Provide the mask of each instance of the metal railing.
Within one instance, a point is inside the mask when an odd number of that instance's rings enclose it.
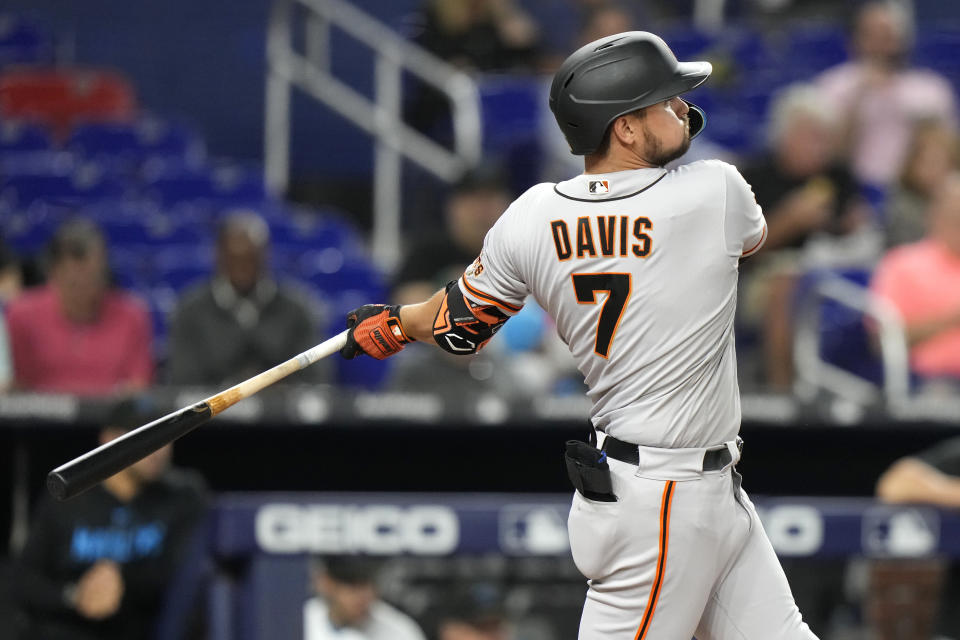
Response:
[[[907,401],[910,389],[908,348],[902,322],[898,313],[893,307],[870,293],[868,289],[835,275],[827,275],[817,281],[802,303],[794,337],[795,364],[798,382],[816,389],[828,389],[841,396],[863,405],[873,403],[882,398],[891,406]],[[873,382],[826,361],[821,354],[821,300],[830,300],[861,313],[875,324],[883,375],[883,384],[880,388]]]
[[[375,138],[373,199],[374,215],[373,247],[374,257],[383,268],[393,267],[400,257],[401,217],[401,181],[402,159],[407,158],[446,182],[453,182],[480,160],[482,133],[478,89],[471,77],[400,36],[388,27],[344,0],[275,0],[271,12],[267,41],[266,119],[265,128],[265,168],[267,185],[276,193],[283,193],[288,185],[291,130],[290,100],[292,87],[302,90]],[[442,93],[451,102],[454,139],[451,151],[406,124],[402,117],[402,75],[405,71],[413,74]],[[332,25],[373,50],[375,61],[373,101],[332,75],[330,65],[330,38]],[[295,47],[295,28],[304,28],[305,52],[298,52]],[[295,11],[302,11],[304,19],[295,19]]]

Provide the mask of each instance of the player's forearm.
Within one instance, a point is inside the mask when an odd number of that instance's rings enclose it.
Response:
[[[446,291],[441,289],[426,301],[420,303],[402,306],[399,313],[403,329],[407,335],[420,341],[424,341],[433,344],[433,324]]]
[[[879,478],[877,485],[877,496],[886,502],[897,503],[927,503],[950,508],[960,507],[960,479],[946,475],[922,461],[914,458],[905,458],[898,461]]]

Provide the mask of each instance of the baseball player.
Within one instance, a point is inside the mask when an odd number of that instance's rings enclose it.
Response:
[[[567,444],[567,468],[576,489],[568,522],[573,559],[590,582],[578,636],[583,640],[786,640],[815,638],[797,609],[779,562],[734,468],[739,459],[740,409],[733,330],[739,261],[759,250],[767,227],[750,187],[733,166],[719,161],[702,161],[667,171],[663,166],[682,155],[705,124],[703,111],[678,96],[703,83],[713,70],[708,62],[679,62],[662,39],[647,32],[626,32],[595,41],[574,52],[554,75],[549,104],[574,154],[585,156],[585,173],[564,182],[537,184],[513,202],[487,235],[481,254],[461,277],[423,303],[403,306],[365,305],[348,314],[350,337],[342,355],[387,358],[414,340],[432,341],[451,353],[468,355],[480,349],[531,295],[554,318],[589,387],[596,442]]]

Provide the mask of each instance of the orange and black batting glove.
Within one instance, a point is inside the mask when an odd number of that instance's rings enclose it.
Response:
[[[362,306],[349,312],[347,316],[347,326],[349,330],[346,344],[339,353],[348,360],[362,354],[366,354],[379,360],[384,359],[399,352],[407,344],[416,340],[406,335],[401,324],[399,314],[400,305],[371,304]]]

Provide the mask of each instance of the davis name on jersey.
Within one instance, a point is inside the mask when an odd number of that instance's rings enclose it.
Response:
[[[741,421],[733,331],[739,259],[760,249],[767,227],[749,186],[734,166],[718,161],[700,161],[671,170],[652,168],[579,176],[561,183],[536,185],[514,201],[488,233],[479,261],[465,272],[459,283],[465,295],[478,304],[495,304],[509,316],[517,312],[529,294],[550,314],[585,378],[593,405],[591,419],[597,428],[626,441],[654,447],[696,447],[716,445],[735,438]]]
[[[648,257],[652,248],[652,239],[645,231],[653,227],[650,219],[644,216],[639,216],[633,219],[625,215],[618,216],[611,215],[592,218],[585,216],[577,218],[575,229],[575,244],[571,246],[571,234],[567,220],[554,220],[550,224],[558,260],[563,261],[574,256],[574,246],[576,258],[604,256],[609,257],[615,256],[626,257],[630,255],[641,258]],[[596,230],[596,245],[593,239]],[[628,235],[631,228],[633,233]]]

